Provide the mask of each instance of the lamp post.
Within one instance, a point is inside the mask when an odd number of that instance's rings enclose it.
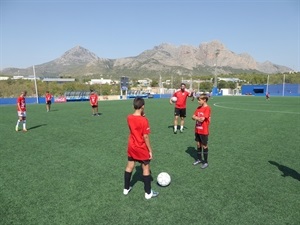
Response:
[[[217,58],[220,52],[220,49],[216,49],[215,52],[215,63],[214,67],[215,65],[214,78],[214,83],[212,93],[212,95],[218,95],[217,80]]]
[[[217,88],[217,58],[220,52],[220,50],[218,49],[216,49],[215,54],[215,76],[214,83],[214,87]]]

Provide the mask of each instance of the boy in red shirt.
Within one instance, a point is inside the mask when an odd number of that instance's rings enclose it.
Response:
[[[47,112],[49,112],[51,107],[51,104],[52,96],[49,92],[48,90],[45,95],[46,107]]]
[[[195,165],[202,163],[202,164],[201,168],[204,169],[208,167],[208,143],[209,129],[211,114],[211,108],[207,105],[208,100],[208,96],[206,94],[202,94],[197,98],[199,105],[199,106],[195,111],[192,117],[192,119],[196,121],[195,128],[195,140],[197,143],[197,157],[198,159],[192,164]],[[205,159],[202,159],[202,147],[203,149],[203,158]]]
[[[90,96],[90,104],[92,108],[92,112],[93,116],[99,116],[98,109],[98,97],[97,93],[92,90]]]
[[[19,97],[18,96],[17,102],[17,106],[18,120],[15,129],[17,131],[19,131],[19,124],[22,120],[23,124],[23,131],[27,132],[26,125],[26,106],[25,97],[27,93],[27,91],[23,91]]]
[[[184,127],[184,119],[186,116],[186,102],[188,97],[193,97],[193,92],[186,91],[186,85],[183,83],[181,83],[181,88],[173,94],[173,97],[177,97],[177,100],[175,104],[174,116],[174,134],[178,133],[177,132],[178,120],[179,116],[181,120],[180,123],[180,131],[182,134]],[[174,104],[173,103],[170,98],[170,104]]]
[[[151,188],[151,181],[150,162],[152,158],[152,150],[149,137],[150,132],[150,128],[148,120],[145,116],[144,111],[145,103],[143,98],[136,97],[133,102],[134,109],[134,113],[127,116],[127,121],[130,132],[128,140],[128,146],[127,150],[128,160],[127,165],[125,169],[124,176],[124,187],[123,194],[127,195],[132,188],[130,185],[130,183],[132,172],[135,166],[135,162],[139,162],[141,164],[143,172],[143,176],[145,195],[145,199],[150,199],[157,196],[158,192],[153,191]]]

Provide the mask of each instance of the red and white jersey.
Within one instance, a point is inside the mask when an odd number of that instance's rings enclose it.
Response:
[[[45,96],[45,98],[46,102],[51,101],[52,97],[53,96],[49,93],[48,92]]]
[[[19,96],[17,100],[17,111],[26,112],[26,106],[25,97],[23,96]]]
[[[150,156],[149,151],[144,139],[144,134],[150,134],[150,128],[149,123],[147,118],[143,116],[137,116],[130,114],[132,115],[128,115],[127,120],[128,125],[130,132],[128,140],[128,144],[127,153],[129,157],[131,157],[136,160],[149,160]]]
[[[182,109],[186,108],[186,103],[187,99],[191,94],[190,92],[185,90],[183,92],[181,89],[177,91],[172,95],[175,97],[177,97],[177,102],[175,103],[175,107],[178,108]]]
[[[94,93],[95,94],[91,94],[90,97],[90,104],[93,105],[98,105],[98,95]]]
[[[196,122],[195,129],[195,133],[204,135],[208,135],[209,133],[209,128],[211,116],[211,108],[208,106],[202,107],[204,106],[200,106],[195,110],[194,115],[198,117],[205,117],[205,120],[203,122],[197,121]]]

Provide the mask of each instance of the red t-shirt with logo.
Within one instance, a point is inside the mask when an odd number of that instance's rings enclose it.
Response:
[[[127,120],[128,125],[130,132],[128,140],[128,144],[127,153],[129,157],[131,157],[136,160],[149,160],[150,158],[149,151],[144,139],[144,134],[150,134],[150,128],[149,123],[147,118],[143,116],[137,116],[130,114],[132,115],[128,115]]]
[[[21,111],[24,112],[26,111],[26,107],[25,98],[24,96],[19,96],[17,100],[17,111]]]
[[[186,108],[186,101],[189,96],[190,96],[190,92],[189,92],[185,90],[183,91],[179,90],[177,91],[172,95],[175,97],[177,97],[177,102],[175,103],[175,107],[178,108],[182,109]]]
[[[205,120],[203,122],[197,121],[196,122],[195,129],[195,133],[204,135],[208,135],[209,133],[209,129],[211,114],[211,108],[208,106],[200,106],[195,110],[194,115],[198,117],[205,117]]]
[[[90,104],[93,105],[98,105],[98,95],[96,94],[91,94],[90,97]]]

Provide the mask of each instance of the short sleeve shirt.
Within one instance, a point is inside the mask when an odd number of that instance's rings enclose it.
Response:
[[[127,153],[129,157],[131,157],[136,160],[149,160],[150,156],[149,154],[149,150],[145,142],[144,138],[144,134],[150,134],[150,128],[149,123],[147,118],[143,116],[137,116],[130,114],[132,115],[128,115],[127,120],[128,125],[130,132],[128,140],[128,144]]]

